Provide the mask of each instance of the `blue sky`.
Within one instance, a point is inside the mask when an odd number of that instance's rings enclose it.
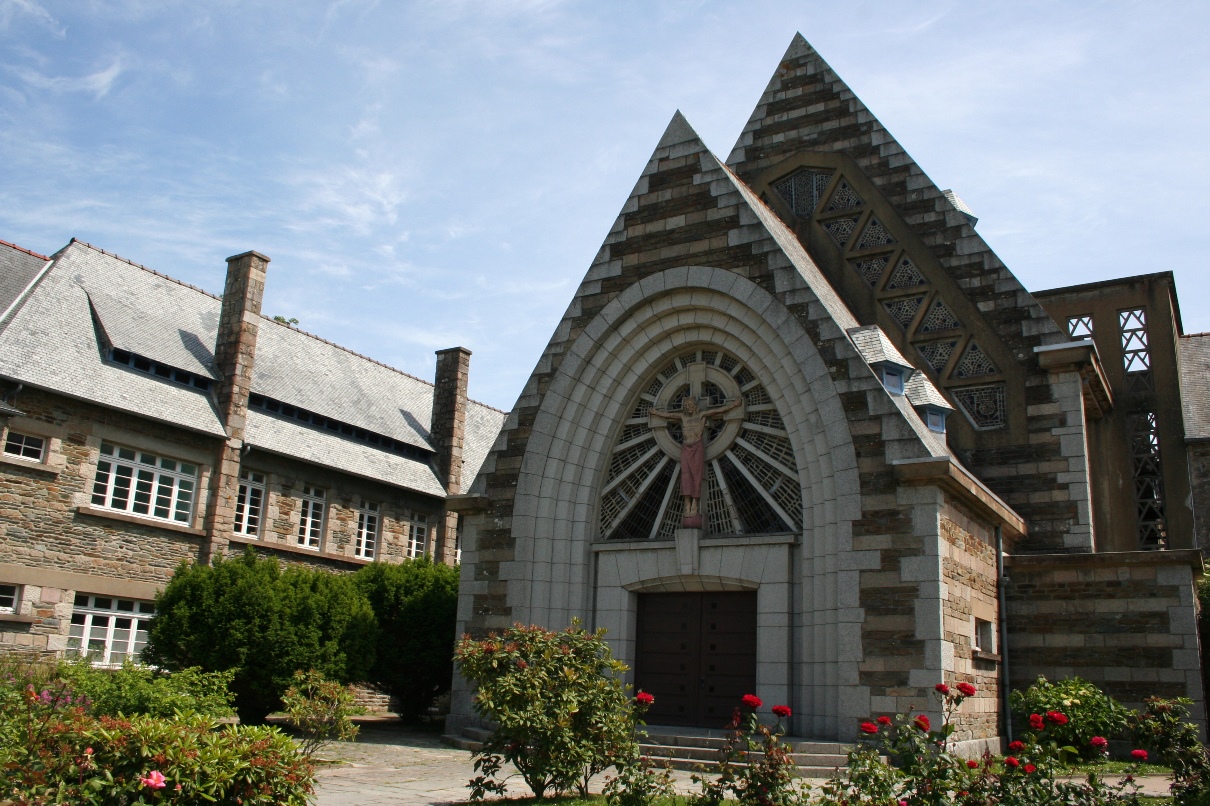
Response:
[[[939,186],[956,190],[980,218],[979,231],[1028,288],[1037,289],[1163,270],[1176,272],[1186,332],[1210,330],[1210,275],[1202,265],[1210,180],[1210,61],[1205,58],[1210,5],[1203,2],[780,2],[565,2],[561,0],[254,2],[247,0],[0,0],[0,237],[48,254],[76,237],[211,291],[221,291],[226,256],[254,248],[272,257],[264,312],[296,317],[304,329],[427,379],[435,349],[461,344],[472,349],[471,396],[507,410],[512,404],[674,110],[681,109],[713,151],[725,158],[796,30],[807,37]]]

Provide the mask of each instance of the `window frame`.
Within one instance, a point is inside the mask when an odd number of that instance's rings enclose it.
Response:
[[[74,599],[65,654],[92,658],[91,644],[98,639],[95,633],[97,629],[105,630],[101,639],[104,648],[100,658],[91,660],[94,666],[113,668],[120,666],[124,660],[129,659],[140,664],[141,651],[146,644],[147,630],[154,615],[154,603],[147,600],[77,592]],[[127,630],[124,651],[115,654],[115,634],[120,630]],[[124,628],[118,626],[118,620],[130,619],[129,625]],[[121,608],[122,603],[130,603],[131,609]],[[105,624],[96,624],[99,618],[105,618]],[[139,641],[139,632],[143,633],[143,641]],[[73,634],[79,626],[79,635]]]
[[[405,559],[418,559],[428,553],[428,543],[431,532],[429,517],[426,513],[422,513],[408,510],[405,514],[404,521],[406,529],[404,551]]]
[[[978,618],[974,616],[974,627],[972,641],[972,647],[973,651],[997,654],[995,625],[993,621]]]
[[[296,531],[296,544],[301,548],[311,551],[322,551],[329,507],[328,506],[327,489],[304,483],[298,496],[299,504],[299,512],[298,527]],[[316,508],[320,509],[317,519],[314,513]]]
[[[0,614],[10,615],[14,615],[20,612],[22,601],[23,586],[15,583],[0,583]],[[11,588],[14,593],[9,597],[1,591],[6,588]],[[8,605],[2,603],[5,598],[10,598],[13,602]]]
[[[50,439],[44,435],[34,434],[9,428],[5,430],[4,436],[3,453],[7,458],[39,464],[45,464],[49,449]],[[36,457],[24,454],[25,446],[21,444],[19,452],[9,451],[10,444],[15,438],[22,440],[38,440],[41,444]]]
[[[381,533],[382,523],[382,514],[381,507],[378,503],[362,499],[357,512],[358,516],[354,552],[354,556],[360,559],[374,560],[376,555]]]
[[[237,495],[232,524],[232,533],[259,540],[262,533],[268,500],[268,476],[264,473],[247,469],[241,469],[237,486]],[[256,514],[248,516],[248,500],[253,492],[259,492],[259,502],[254,506]],[[255,518],[255,527],[248,529],[248,521]]]
[[[202,490],[202,467],[198,463],[177,459],[154,452],[134,448],[116,441],[102,440],[93,476],[89,502],[93,508],[180,526],[192,527],[196,518],[198,500]],[[128,466],[125,506],[115,506],[116,481],[123,477],[119,470]],[[181,481],[192,484],[183,518],[175,516],[183,511],[180,506],[182,489]],[[173,479],[168,507],[162,507],[158,503],[163,496],[164,478]],[[151,484],[146,491],[145,513],[138,511],[140,493],[138,484],[147,481]],[[192,474],[174,466],[193,467]],[[159,509],[164,509],[170,514],[162,516],[154,513]],[[133,458],[123,455],[122,451],[129,451]],[[162,462],[172,463],[174,467],[165,467]],[[144,474],[152,474],[151,480],[144,478]],[[98,492],[98,485],[103,485],[103,492]],[[102,469],[103,464],[109,464],[109,469]],[[156,461],[146,462],[147,456]],[[107,477],[101,481],[102,472]]]

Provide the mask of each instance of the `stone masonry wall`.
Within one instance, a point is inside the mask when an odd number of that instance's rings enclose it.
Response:
[[[1193,532],[1193,546],[1203,551],[1210,550],[1210,442],[1194,442],[1187,445],[1194,527]]]
[[[1051,555],[1010,557],[1007,569],[1008,647],[1013,688],[1025,688],[1040,675],[1052,680],[1075,676],[1091,681],[1130,707],[1139,707],[1147,696],[1188,697],[1195,701],[1193,716],[1202,723],[1205,719],[1194,581],[1202,573],[1200,552],[1190,550],[1163,552],[1125,552],[1084,556]]]

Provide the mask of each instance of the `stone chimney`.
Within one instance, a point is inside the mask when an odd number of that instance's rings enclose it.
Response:
[[[460,346],[435,352],[437,356],[430,432],[431,442],[436,452],[436,470],[448,496],[462,493],[462,471],[470,356],[472,352]],[[436,561],[452,565],[456,560],[457,513],[445,510],[433,554]]]
[[[233,529],[235,506],[238,493],[241,450],[244,444],[248,405],[267,267],[271,259],[253,250],[229,258],[216,340],[214,365],[219,378],[214,388],[218,411],[227,432],[227,438],[211,474],[208,513],[208,539],[202,548],[201,559],[205,562],[224,552]]]

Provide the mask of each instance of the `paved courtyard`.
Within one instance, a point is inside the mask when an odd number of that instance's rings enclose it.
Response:
[[[391,724],[363,724],[357,742],[336,742],[320,755],[331,762],[321,765],[318,771],[318,806],[417,806],[466,802],[470,793],[466,786],[473,773],[471,752],[443,746],[437,733],[402,728]],[[1161,776],[1144,776],[1143,792],[1150,795],[1167,795],[1168,780]],[[675,773],[678,790],[684,792],[696,790],[687,772],[679,772]],[[529,796],[529,789],[517,778],[510,782],[510,795],[515,797]],[[594,791],[606,783],[603,775],[594,780]]]

